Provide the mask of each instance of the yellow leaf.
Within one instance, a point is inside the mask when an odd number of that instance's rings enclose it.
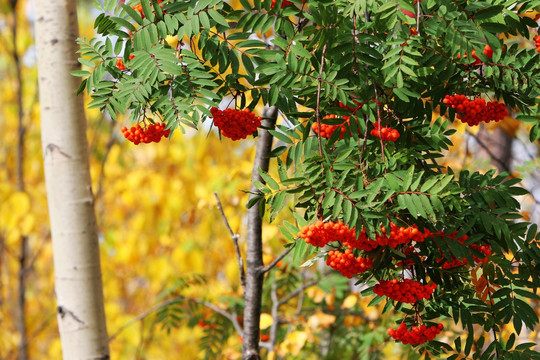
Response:
[[[311,298],[314,303],[319,303],[325,299],[326,293],[321,289],[317,287],[313,287],[309,289],[308,288],[307,294],[309,298]]]
[[[333,315],[327,314],[320,312],[319,312],[309,317],[309,318],[307,323],[309,328],[314,329],[321,328],[319,327],[326,328],[335,323],[336,317]]]
[[[30,211],[31,204],[30,203],[30,198],[27,193],[21,192],[16,192],[9,196],[0,209],[0,217],[3,218],[6,223],[11,223],[12,226],[21,218],[27,215]]]
[[[357,304],[358,300],[358,295],[356,294],[351,294],[345,298],[342,304],[341,308],[344,309],[349,309],[353,307]]]
[[[273,319],[271,315],[267,313],[262,313],[260,317],[260,329],[263,330],[269,328],[273,323]]]
[[[334,310],[335,299],[335,295],[332,291],[332,293],[327,294],[325,298],[325,301],[328,306],[330,310]]]
[[[178,37],[176,34],[175,36],[167,35],[167,36],[165,39],[165,40],[169,46],[170,45],[172,48],[176,49],[177,45],[179,41]]]
[[[308,336],[305,331],[295,331],[288,334],[286,338],[281,344],[279,349],[282,356],[288,355],[289,356],[297,356],[305,344],[307,340]]]
[[[343,319],[343,322],[344,326],[348,327],[352,327],[360,325],[362,323],[362,319],[360,316],[348,315]]]

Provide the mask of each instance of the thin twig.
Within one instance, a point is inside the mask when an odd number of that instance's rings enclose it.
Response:
[[[281,306],[289,301],[293,298],[297,296],[306,289],[319,283],[320,279],[316,279],[304,284],[292,292],[287,296],[281,300],[279,302],[279,306]]]
[[[269,271],[274,267],[276,266],[279,261],[280,261],[292,251],[292,247],[287,249],[283,252],[277,257],[268,265],[265,267],[261,269],[261,273],[263,273],[263,274]]]
[[[218,207],[223,218],[230,235],[233,241],[235,247],[236,255],[238,263],[240,280],[242,288],[245,288],[245,273],[244,262],[240,250],[238,242],[239,235],[234,233],[231,228],[227,218],[225,214],[219,197],[217,193],[214,194],[216,198]]]
[[[416,4],[417,4],[416,24],[416,31],[419,36],[420,34],[419,25],[421,9],[420,4],[421,0],[418,0]]]

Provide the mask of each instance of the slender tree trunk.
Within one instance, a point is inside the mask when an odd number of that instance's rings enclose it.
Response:
[[[477,157],[486,158],[490,160],[491,164],[497,168],[499,172],[511,171],[512,153],[512,144],[514,139],[510,136],[500,127],[497,128],[493,131],[488,131],[484,126],[480,126],[479,130],[476,136],[476,138],[479,144],[479,151]]]
[[[42,128],[42,145],[53,247],[55,275],[55,289],[57,301],[57,315],[64,359],[109,359],[108,339],[105,318],[99,250],[89,166],[83,98],[75,96],[80,80],[70,75],[70,71],[77,69],[76,42],[78,27],[75,0],[49,0],[41,2],[35,7],[36,25],[36,41],[38,53],[38,70]]]
[[[245,303],[244,316],[243,360],[260,360],[259,351],[260,327],[260,320],[262,296],[262,291],[264,275],[262,270],[264,266],[262,256],[262,220],[259,202],[248,210],[248,226],[246,265],[246,285],[244,291],[244,299]],[[253,183],[254,179],[263,183],[264,181],[259,174],[258,168],[267,173],[269,166],[269,154],[271,150],[273,136],[266,130],[260,128],[252,174],[252,183],[250,191],[253,193],[259,191]],[[269,129],[274,129],[275,127],[278,109],[274,106],[266,108],[263,114],[262,126]],[[250,195],[250,200],[253,196],[254,195]]]
[[[15,67],[16,79],[17,117],[18,121],[17,130],[16,173],[16,189],[21,192],[25,192],[24,175],[24,149],[25,129],[23,121],[23,82],[21,61],[17,47],[18,40],[17,23],[17,10],[18,0],[10,0],[9,3],[13,19],[11,25],[12,45],[13,43],[12,55]],[[17,304],[16,319],[16,327],[20,337],[17,360],[25,360],[28,358],[28,345],[26,321],[26,258],[28,247],[28,236],[20,236],[20,243],[19,269],[18,278]]]

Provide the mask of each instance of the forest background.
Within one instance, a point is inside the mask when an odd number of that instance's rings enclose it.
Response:
[[[165,359],[173,353],[193,358],[221,350],[220,358],[233,359],[240,357],[240,338],[230,335],[223,344],[213,330],[220,324],[214,311],[203,305],[177,313],[187,321],[165,323],[157,319],[152,311],[173,288],[195,302],[228,306],[242,297],[235,248],[218,208],[214,194],[218,194],[232,229],[242,237],[245,232],[245,207],[253,157],[254,139],[237,142],[219,138],[214,130],[176,134],[171,141],[136,147],[123,139],[119,129],[129,121],[121,118],[115,123],[96,110],[87,110],[91,170],[100,237],[104,289],[112,358],[127,359]],[[57,327],[51,247],[40,140],[36,61],[33,27],[33,1],[1,0],[0,8],[0,103],[0,359],[59,358],[61,353]],[[319,353],[329,356],[341,346],[363,344],[360,352],[368,353],[376,347],[389,358],[415,358],[406,347],[402,348],[385,334],[391,318],[380,317],[378,308],[367,306],[370,299],[362,298],[356,288],[343,277],[327,277],[324,282],[308,281],[298,296],[285,306],[286,321],[290,323],[290,331],[273,356],[316,359]],[[510,116],[500,123],[472,128],[454,122],[457,133],[451,138],[454,144],[444,161],[453,168],[485,169],[492,167],[525,178],[523,185],[532,193],[521,198],[524,217],[535,224],[540,222],[538,160],[538,143],[528,143],[528,127]],[[265,264],[282,252],[284,241],[275,222],[264,227]],[[93,21],[97,14],[90,4],[80,2],[79,10],[81,37],[93,37]],[[309,278],[314,269],[297,269],[283,265],[274,276]],[[273,320],[270,314],[271,299],[267,297],[261,324],[265,336]],[[520,341],[539,341],[538,331],[524,331]],[[341,342],[333,339],[343,328],[352,335]],[[280,215],[285,219],[292,215],[285,211]]]

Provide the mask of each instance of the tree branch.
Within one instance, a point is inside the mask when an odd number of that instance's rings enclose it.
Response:
[[[279,302],[279,306],[281,306],[285,304],[293,298],[297,296],[305,290],[310,287],[315,285],[319,283],[320,279],[316,279],[304,284],[298,288],[296,289],[287,296],[281,300]]]
[[[135,317],[123,325],[111,335],[108,339],[109,343],[127,328],[151,315],[153,313],[170,305],[184,301],[192,302],[197,303],[206,307],[221,315],[229,320],[233,325],[238,334],[242,337],[243,332],[237,320],[236,315],[228,312],[209,302],[203,300],[181,296],[177,296],[177,297],[164,301],[154,306]]]
[[[269,271],[274,267],[276,266],[279,261],[280,261],[292,251],[292,247],[287,249],[283,252],[277,257],[268,265],[262,269],[261,270],[262,273],[265,273]]]
[[[231,228],[227,218],[225,214],[219,197],[217,193],[214,193],[217,201],[217,204],[223,219],[235,246],[236,255],[238,263],[240,280],[242,288],[245,288],[246,284],[245,277],[245,271],[243,259],[241,255],[240,249],[238,243],[239,234],[234,234]]]

